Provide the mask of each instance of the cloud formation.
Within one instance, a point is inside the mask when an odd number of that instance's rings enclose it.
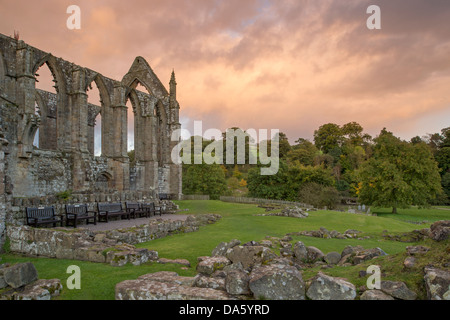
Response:
[[[406,139],[416,135],[438,132],[449,125],[450,107],[450,30],[447,26],[450,19],[450,3],[446,0],[350,0],[346,1],[326,0],[321,1],[299,0],[194,0],[66,1],[0,1],[0,32],[8,35],[19,29],[23,41],[118,80],[127,72],[136,55],[145,57],[161,80],[168,85],[172,68],[176,71],[181,113],[187,124],[202,119],[205,126],[224,130],[229,127],[279,129],[287,134],[292,142],[301,137],[310,138],[320,125],[330,122],[341,124],[357,120],[372,136],[378,134],[383,127]],[[82,29],[74,32],[66,28],[66,8],[73,3],[81,7],[82,13]],[[373,3],[381,7],[382,30],[367,30],[367,7]]]

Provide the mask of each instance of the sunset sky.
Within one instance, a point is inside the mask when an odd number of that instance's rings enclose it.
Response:
[[[352,121],[360,123],[368,134],[375,136],[385,127],[396,135],[408,140],[414,136],[437,132],[450,125],[450,0],[221,0],[97,0],[93,1],[39,0],[0,0],[0,33],[12,36],[16,29],[26,43],[80,65],[97,71],[108,77],[119,80],[126,74],[136,56],[144,56],[167,89],[173,68],[176,73],[182,125],[191,131],[193,120],[203,120],[203,128],[217,128],[223,131],[230,127],[276,129],[286,133],[292,143],[300,137],[310,139],[320,125],[331,122],[342,125]],[[69,16],[66,12],[68,5],[78,5],[81,9],[81,30],[70,30],[65,26]],[[369,30],[366,25],[368,7],[374,4],[381,8],[381,30]]]

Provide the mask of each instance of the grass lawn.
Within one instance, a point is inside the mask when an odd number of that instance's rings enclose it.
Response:
[[[307,219],[300,219],[270,216],[254,216],[266,211],[253,205],[228,203],[219,201],[177,201],[181,209],[189,209],[179,214],[195,214],[218,213],[223,218],[215,224],[202,227],[195,233],[179,234],[137,245],[140,247],[158,251],[160,257],[172,259],[179,258],[188,259],[191,263],[192,267],[185,271],[178,265],[163,265],[156,263],[150,263],[140,266],[127,266],[120,268],[115,268],[108,265],[85,262],[37,258],[29,258],[8,254],[2,255],[2,263],[12,263],[30,261],[34,263],[41,279],[61,278],[64,288],[69,275],[65,272],[69,265],[78,265],[81,269],[81,291],[64,289],[59,299],[66,300],[114,300],[114,288],[117,283],[126,280],[135,279],[141,275],[165,270],[173,271],[185,276],[194,276],[198,257],[208,255],[220,242],[238,239],[243,243],[253,240],[258,241],[268,236],[281,237],[288,233],[306,230],[317,230],[321,227],[342,232],[348,229],[357,229],[372,237],[366,240],[349,239],[345,240],[333,239],[323,239],[295,236],[292,242],[303,241],[305,245],[319,247],[325,254],[331,251],[341,252],[347,245],[361,245],[366,248],[379,247],[390,255],[405,252],[405,247],[412,244],[385,240],[380,235],[385,229],[392,233],[401,233],[428,227],[431,221],[450,219],[450,211],[434,209],[418,210],[419,209],[402,210],[396,215],[388,214],[389,210],[376,210],[377,217],[330,211],[313,211]],[[340,269],[343,274],[357,267],[330,269],[338,273]],[[425,221],[429,223],[420,226],[406,221]]]
[[[448,220],[450,216],[450,207],[443,206],[439,206],[428,209],[420,209],[415,207],[408,209],[401,209],[398,214],[392,214],[392,209],[376,208],[372,211],[379,216],[393,219],[411,223],[423,223],[427,224],[432,223],[436,221],[443,220]]]

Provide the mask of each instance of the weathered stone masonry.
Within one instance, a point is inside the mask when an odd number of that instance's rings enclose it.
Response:
[[[176,99],[176,82],[174,72],[171,78],[169,91],[164,87],[147,62],[141,57],[137,57],[126,75],[119,81],[108,78],[97,72],[64,60],[17,40],[0,34],[0,246],[4,239],[5,221],[14,221],[14,213],[11,209],[17,199],[47,197],[69,190],[74,194],[108,194],[134,192],[133,200],[139,192],[156,196],[160,193],[168,193],[179,199],[181,195],[181,166],[171,162],[171,149],[179,142],[171,140],[172,133],[181,127],[179,120],[179,104]],[[135,122],[135,164],[130,165],[127,148],[128,99],[132,104]],[[36,89],[37,71],[44,63],[48,66],[54,78],[56,94]],[[101,114],[102,152],[100,157],[94,156],[94,127],[97,114]],[[95,85],[99,88],[101,106],[89,104],[87,100],[89,88]],[[39,148],[32,146],[37,132],[39,132]],[[147,93],[136,90],[138,83],[147,88]]]

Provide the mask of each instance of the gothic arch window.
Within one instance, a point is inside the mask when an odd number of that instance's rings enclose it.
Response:
[[[33,140],[33,145],[40,149],[53,150],[57,150],[57,122],[58,96],[55,77],[48,64],[49,63],[43,63],[35,73],[36,82],[35,86],[36,90],[35,95],[35,116],[38,120],[39,126]]]
[[[111,187],[112,176],[110,173],[106,172],[101,172],[97,177],[95,183],[95,187],[97,191],[108,191]]]
[[[104,107],[102,96],[98,85],[95,79],[87,86],[86,92],[88,97],[88,149],[91,154],[95,156],[101,156],[103,143],[102,142],[103,137],[102,126],[102,110]]]

